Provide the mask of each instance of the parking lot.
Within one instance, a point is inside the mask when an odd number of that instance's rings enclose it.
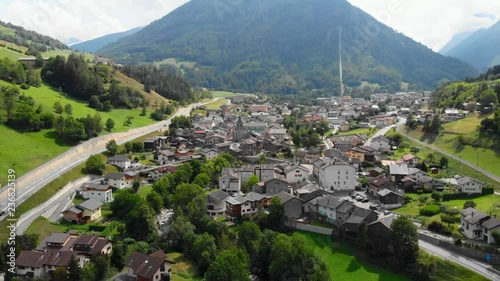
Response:
[[[357,206],[361,207],[362,208],[371,209],[378,213],[380,215],[386,215],[390,213],[386,211],[380,207],[379,206],[379,202],[375,199],[369,195],[364,192],[354,192],[349,195],[342,196],[341,198],[348,201],[353,203]]]

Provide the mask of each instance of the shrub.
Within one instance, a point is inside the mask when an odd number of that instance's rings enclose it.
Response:
[[[440,213],[440,207],[437,205],[431,204],[433,205],[430,205],[426,206],[419,211],[420,215],[425,216],[432,216],[436,215]]]

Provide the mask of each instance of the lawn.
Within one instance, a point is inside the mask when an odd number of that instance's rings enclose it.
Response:
[[[214,98],[221,97],[227,97],[235,95],[235,93],[224,91],[212,91],[213,96]]]
[[[152,185],[149,185],[145,186],[141,186],[138,191],[137,194],[141,196],[144,199],[146,199],[147,195],[151,193],[153,189],[152,190]]]
[[[476,209],[480,210],[488,214],[496,215],[500,217],[500,195],[491,194],[491,195],[482,196],[477,198],[469,199],[463,199],[447,201],[442,202],[442,203],[461,210],[463,209],[463,204],[469,200],[473,200],[477,204]],[[405,206],[401,208],[395,209],[394,212],[415,217],[419,215],[420,208],[418,199],[416,199]]]
[[[76,52],[72,50],[66,49],[68,50],[61,50],[57,49],[59,50],[53,50],[41,53],[44,58],[46,57],[51,58],[49,57],[54,57],[58,55],[65,56],[63,57],[67,57],[72,53],[83,54],[85,58],[85,60],[92,62],[94,61],[95,57],[93,54],[89,53],[84,53]]]
[[[309,243],[309,244],[326,264],[331,280],[369,281],[376,281],[381,280],[385,281],[400,280],[411,280],[403,275],[391,272],[385,269],[372,265],[366,263],[354,257],[352,249],[346,244],[333,241],[330,236],[306,232],[299,232],[304,235]]]
[[[18,58],[25,57],[30,57],[26,55],[18,52],[16,52],[5,47],[0,46],[0,58],[8,58],[12,60],[16,60],[16,62]],[[14,48],[19,49],[18,46],[14,45],[11,44]],[[2,44],[5,42],[1,42]]]
[[[67,228],[63,225],[55,223],[50,222],[49,220],[43,217],[38,217],[38,218],[34,220],[30,226],[26,230],[25,234],[34,234],[38,235],[38,242],[42,242],[40,241],[45,237],[49,236],[53,233],[58,232],[66,232]]]
[[[433,280],[459,281],[464,281],[462,280],[471,281],[485,281],[490,280],[468,269],[450,261],[446,260],[445,261],[441,261],[437,263],[436,269],[434,275]]]
[[[341,136],[357,134],[362,135],[370,136],[374,134],[377,130],[376,128],[359,128],[355,129],[343,132],[337,132],[339,133],[335,135],[337,136]]]
[[[443,132],[457,134],[465,134],[470,133],[476,130],[480,124],[482,120],[491,116],[492,115],[481,115],[478,113],[474,113],[467,116],[468,117],[453,122],[447,123],[442,126],[443,128]]]
[[[226,105],[227,104],[227,100],[224,98],[218,98],[220,99],[216,101],[208,104],[206,104],[207,109],[219,109],[222,105]]]
[[[172,270],[171,281],[197,281],[203,279],[197,275],[197,267],[192,262],[188,260],[180,253],[172,252],[174,253],[167,253],[167,260],[175,262],[176,263],[171,265]]]

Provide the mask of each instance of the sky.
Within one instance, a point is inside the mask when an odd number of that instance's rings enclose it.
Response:
[[[127,30],[140,26],[144,26],[162,17],[189,0],[0,0],[0,20],[10,22],[52,37],[65,41],[72,37],[82,40],[87,40],[108,34]],[[500,19],[500,4],[494,5],[496,1],[486,0],[347,0],[352,4],[360,8],[385,24],[423,44],[437,51],[449,41],[454,34],[491,26]],[[210,0],[224,4],[242,0]]]

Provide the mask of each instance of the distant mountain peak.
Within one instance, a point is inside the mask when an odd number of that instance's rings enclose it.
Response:
[[[135,33],[141,30],[144,27],[137,27],[123,32],[119,32],[110,34],[86,41],[71,45],[71,49],[80,51],[89,52],[95,52],[109,44],[113,43],[124,37]]]

